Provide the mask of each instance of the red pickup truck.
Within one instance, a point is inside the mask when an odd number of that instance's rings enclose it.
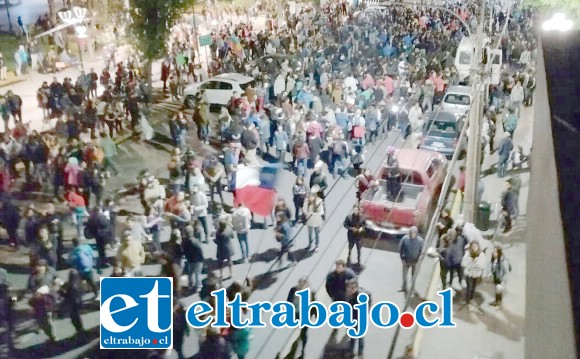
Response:
[[[378,186],[374,186],[368,189],[362,196],[360,205],[362,214],[366,218],[367,228],[372,231],[397,236],[406,234],[411,226],[417,226],[422,234],[426,231],[441,190],[448,166],[447,159],[442,155],[436,152],[417,149],[400,149],[394,154],[398,160],[401,176],[401,191],[395,203],[387,198],[386,187],[386,170],[383,164],[378,173]]]

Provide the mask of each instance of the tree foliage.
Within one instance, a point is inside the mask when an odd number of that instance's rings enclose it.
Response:
[[[565,10],[569,9],[570,10],[576,10],[576,11],[580,9],[580,0],[524,0],[524,5],[540,8],[547,8]]]
[[[191,1],[179,0],[130,0],[130,18],[129,31],[134,47],[146,61],[151,62],[164,56],[167,51],[166,46],[171,27],[175,24]]]

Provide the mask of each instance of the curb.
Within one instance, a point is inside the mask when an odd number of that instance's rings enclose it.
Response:
[[[0,88],[8,87],[9,86],[22,82],[26,81],[26,79],[22,78],[14,78],[14,79],[3,81],[5,82],[0,83]]]

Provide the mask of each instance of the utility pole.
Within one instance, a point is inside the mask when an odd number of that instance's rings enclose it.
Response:
[[[7,16],[8,21],[9,25],[9,32],[12,33],[14,32],[11,20],[10,9],[9,11],[10,5],[10,1],[8,0],[4,0],[5,4]]]
[[[481,120],[483,116],[484,99],[483,92],[485,88],[482,76],[483,72],[481,67],[482,63],[483,31],[485,19],[485,0],[481,0],[479,12],[480,18],[477,31],[475,52],[472,64],[471,84],[472,88],[473,100],[469,114],[469,127],[466,160],[466,176],[464,206],[464,221],[474,223],[476,216],[478,204],[476,200],[477,196],[477,189],[480,175],[481,137]]]

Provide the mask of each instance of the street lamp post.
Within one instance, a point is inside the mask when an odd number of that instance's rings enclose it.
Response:
[[[9,27],[9,32],[12,33],[13,31],[13,27],[11,21],[11,17],[9,7],[10,7],[10,3],[9,0],[4,0],[5,4],[7,16]]]
[[[474,223],[477,205],[477,189],[479,180],[481,148],[481,120],[483,116],[484,100],[483,92],[485,88],[482,76],[483,72],[481,68],[482,53],[483,31],[485,19],[485,0],[481,0],[480,9],[480,20],[478,24],[476,43],[477,44],[473,61],[471,78],[474,101],[469,114],[469,132],[466,155],[466,177],[464,203],[464,221]]]
[[[81,39],[87,39],[87,28],[84,24],[84,20],[86,16],[87,12],[87,8],[77,7],[76,6],[69,10],[57,12],[62,21],[66,24],[74,26],[77,43],[79,54],[79,58],[82,70],[84,70],[83,58],[82,56]]]

